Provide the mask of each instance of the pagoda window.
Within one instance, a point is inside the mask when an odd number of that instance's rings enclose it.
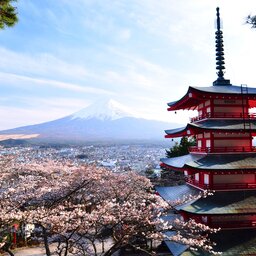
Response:
[[[200,139],[204,138],[203,137],[203,134],[198,134],[197,138]]]
[[[202,103],[197,107],[200,109],[202,109],[204,106],[204,104]]]
[[[204,138],[210,138],[210,133],[204,133]]]
[[[199,183],[199,173],[196,173],[195,176],[195,181],[198,181]]]
[[[205,106],[209,106],[210,104],[210,100],[208,100],[205,102]]]
[[[209,174],[204,174],[204,184],[209,185]]]
[[[198,140],[198,148],[201,148],[202,146],[202,140]]]
[[[202,222],[204,223],[208,223],[208,216],[202,216]]]
[[[211,147],[211,140],[207,139],[206,142],[206,147],[209,148]]]

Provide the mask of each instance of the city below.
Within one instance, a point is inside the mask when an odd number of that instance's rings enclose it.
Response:
[[[73,163],[81,164],[94,164],[105,167],[115,172],[123,172],[132,170],[143,175],[147,170],[156,168],[159,164],[160,158],[165,155],[165,150],[164,145],[159,144],[142,144],[126,145],[118,144],[116,145],[102,145],[70,146],[18,146],[8,147],[0,146],[0,155],[10,155],[17,156],[17,161],[25,162],[29,163],[35,160],[39,162],[49,160],[55,160],[60,161],[64,159],[69,160]]]

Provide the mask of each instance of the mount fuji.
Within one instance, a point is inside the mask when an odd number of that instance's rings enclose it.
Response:
[[[28,136],[29,134],[34,135],[36,134],[36,138],[30,139],[33,142],[75,143],[96,142],[109,142],[142,141],[164,141],[164,130],[167,129],[177,127],[177,124],[153,120],[149,120],[137,117],[128,111],[126,107],[113,100],[104,101],[98,102],[68,116],[56,120],[34,125],[25,126],[7,130],[0,131],[0,135],[7,135],[11,138],[11,135],[23,135]]]

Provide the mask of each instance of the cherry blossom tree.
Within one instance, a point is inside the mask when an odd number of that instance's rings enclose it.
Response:
[[[208,251],[212,251],[212,245],[205,233],[216,232],[205,225],[190,221],[185,223],[178,219],[169,223],[160,218],[173,207],[172,203],[167,203],[154,193],[152,186],[149,180],[132,172],[121,174],[116,174],[103,168],[92,165],[77,165],[73,163],[48,161],[36,162],[19,161],[18,159],[2,157],[0,161],[1,168],[0,177],[0,203],[1,243],[2,249],[12,255],[10,250],[11,238],[6,236],[11,233],[11,229],[14,223],[18,223],[21,230],[27,224],[35,224],[34,238],[44,243],[47,256],[51,255],[52,249],[58,255],[103,255],[108,256],[119,250],[128,246],[151,254],[155,253],[147,244],[148,240],[161,241],[165,239],[170,239],[181,242],[195,248],[201,248]],[[164,234],[168,230],[177,230],[177,235],[169,238]],[[54,244],[54,247],[50,249],[50,244]]]

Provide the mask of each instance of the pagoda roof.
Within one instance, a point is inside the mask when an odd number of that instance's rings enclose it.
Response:
[[[188,154],[186,155],[177,157],[167,158],[161,158],[160,160],[163,164],[168,166],[170,167],[174,167],[176,169],[183,169],[185,167],[186,163],[193,163],[195,161],[199,160],[204,156],[197,154]]]
[[[202,92],[212,93],[229,94],[241,94],[241,86],[229,85],[225,85],[227,86],[218,86],[200,87],[192,87],[195,89]],[[245,93],[253,96],[256,96],[256,88],[252,87],[247,87],[248,91],[248,93]]]
[[[231,99],[238,98],[242,96],[242,92],[248,97],[249,95],[250,99],[256,99],[256,88],[250,87],[246,87],[246,91],[241,89],[241,86],[227,85],[218,86],[214,85],[216,86],[202,87],[189,87],[187,93],[180,99],[179,100],[168,103],[169,108],[168,110],[191,109],[195,108],[203,101],[212,98],[220,98],[220,96],[224,97],[226,99]],[[255,107],[253,104],[251,107]]]
[[[189,246],[184,244],[169,240],[170,239],[166,238],[164,241],[166,245],[172,254],[174,256],[178,256],[182,254],[184,252],[189,248]],[[177,231],[168,231],[164,233],[166,236],[170,238],[175,235],[177,235]]]
[[[162,158],[160,161],[164,164],[175,169],[179,169],[190,168],[209,171],[213,170],[214,171],[218,170],[222,171],[227,170],[256,169],[256,154],[252,153],[247,154],[243,153],[241,154],[211,154],[205,155],[193,154],[189,154],[184,156],[172,158]]]
[[[231,229],[233,230],[221,230],[216,233],[210,234],[209,236],[211,240],[217,244],[214,247],[214,251],[218,252],[222,252],[221,256],[231,256],[235,255],[246,256],[244,255],[251,256],[256,255],[256,229],[235,229],[237,230]],[[194,250],[186,251],[179,255],[182,256],[211,256],[214,254],[199,250],[196,251]]]
[[[216,192],[212,195],[208,196],[205,198],[201,198],[195,201],[184,204],[176,207],[177,210],[179,210],[195,214],[206,215],[241,214],[256,214],[256,191],[231,191],[227,192]]]
[[[210,131],[225,132],[229,131],[238,132],[246,132],[244,131],[256,132],[256,120],[247,120],[239,119],[241,120],[232,119],[222,120],[212,119],[208,119],[197,123],[189,123],[185,126],[184,127],[167,130],[165,130],[166,136],[167,138],[180,137],[199,133],[205,131]]]
[[[199,195],[200,192],[201,191],[190,186],[184,185],[177,185],[179,186],[174,186],[166,187],[156,186],[155,189],[159,194],[165,201],[173,202],[177,200],[181,200],[185,197],[189,195],[195,196]]]

